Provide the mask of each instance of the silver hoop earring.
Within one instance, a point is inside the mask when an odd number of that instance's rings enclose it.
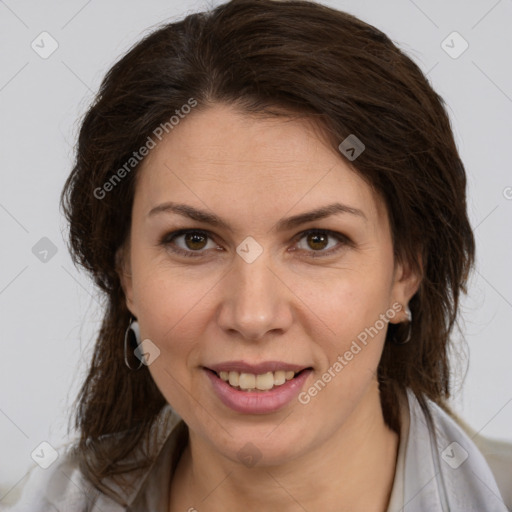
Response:
[[[136,370],[140,369],[143,364],[142,360],[139,360],[139,366],[136,368],[132,368],[129,363],[128,358],[128,351],[127,347],[130,343],[129,339],[130,333],[134,336],[136,346],[140,345],[140,330],[138,322],[132,318],[128,327],[125,332],[124,341],[124,360],[127,367],[131,370]],[[131,351],[133,352],[135,349],[132,347]]]
[[[412,313],[408,305],[406,305],[405,312],[405,313],[407,320],[408,326],[408,330],[406,338],[402,340],[397,340],[396,335],[392,338],[393,343],[397,345],[401,345],[405,344],[409,342],[411,338],[412,328]]]

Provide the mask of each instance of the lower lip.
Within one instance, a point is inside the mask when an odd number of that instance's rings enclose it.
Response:
[[[242,391],[234,388],[224,381],[213,372],[209,370],[205,370],[210,380],[217,395],[224,404],[237,412],[247,414],[267,414],[277,411],[292,402],[302,389],[306,380],[313,371],[308,369],[303,371],[296,377],[288,381],[284,384],[267,391]]]

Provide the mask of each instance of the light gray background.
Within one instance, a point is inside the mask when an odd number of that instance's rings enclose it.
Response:
[[[64,241],[65,223],[58,210],[59,193],[71,168],[78,123],[106,71],[140,37],[157,24],[212,5],[202,1],[54,1],[48,2],[0,0],[0,167],[1,177],[0,200],[0,337],[0,498],[13,488],[13,495],[22,484],[35,447],[45,440],[57,448],[64,442],[70,409],[90,358],[93,338],[100,324],[100,303],[91,282],[73,267]],[[469,178],[469,211],[477,242],[477,264],[468,296],[463,303],[463,327],[469,350],[470,362],[466,380],[462,384],[465,368],[459,365],[453,404],[470,425],[485,435],[512,441],[512,388],[510,326],[512,311],[512,277],[509,266],[512,259],[512,180],[510,151],[512,140],[511,0],[446,1],[406,0],[333,0],[322,3],[350,12],[384,31],[418,63],[447,104],[459,149]],[[43,30],[49,32],[60,46],[48,59],[42,59],[30,46]],[[455,60],[447,54],[440,44],[455,30],[470,44],[467,50]],[[50,238],[58,252],[44,264],[32,253],[32,248],[42,237]],[[460,40],[447,43],[461,49]]]

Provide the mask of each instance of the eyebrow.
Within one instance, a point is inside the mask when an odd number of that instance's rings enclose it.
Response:
[[[333,215],[340,214],[350,214],[368,221],[367,217],[362,210],[340,203],[333,203],[310,211],[279,220],[275,226],[273,231],[285,231],[309,222],[326,218]],[[201,222],[233,232],[232,227],[220,217],[207,211],[198,209],[186,204],[171,202],[166,202],[155,207],[147,214],[148,218],[161,213],[174,213]]]

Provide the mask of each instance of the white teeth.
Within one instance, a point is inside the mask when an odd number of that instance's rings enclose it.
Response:
[[[230,386],[237,387],[239,384],[239,373],[237,372],[232,371],[230,372],[229,373],[229,378],[228,378]]]
[[[274,373],[274,385],[276,385],[276,386],[284,384],[286,381],[286,372],[284,371],[277,371],[275,372]]]
[[[238,387],[243,390],[252,390],[256,389],[262,391],[266,391],[278,386],[282,385],[287,381],[291,380],[295,375],[295,371],[284,371],[280,370],[275,372],[265,372],[267,373],[257,375],[243,372],[241,373],[234,371],[220,371],[218,375],[223,381],[228,382],[231,386],[236,388]]]
[[[267,373],[260,375],[257,376],[255,380],[256,380],[256,388],[263,391],[272,389],[274,385],[274,377],[272,372],[267,372]]]
[[[241,389],[254,389],[256,386],[256,378],[255,374],[241,373],[239,377],[238,384]]]

